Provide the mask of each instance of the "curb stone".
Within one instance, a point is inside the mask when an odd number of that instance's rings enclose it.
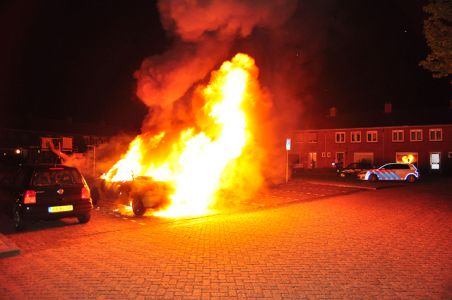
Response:
[[[13,242],[4,235],[0,233],[0,258],[4,258],[18,255],[20,254],[20,250],[14,242]]]

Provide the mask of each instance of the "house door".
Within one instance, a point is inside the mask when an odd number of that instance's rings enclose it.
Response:
[[[439,152],[431,152],[430,155],[430,169],[433,170],[439,170],[440,168],[441,153]]]
[[[308,160],[309,168],[316,168],[317,162],[317,153],[315,152],[309,152],[308,155]]]
[[[368,162],[372,164],[373,164],[374,160],[374,153],[372,152],[355,152],[353,155],[354,159],[353,162]]]
[[[343,152],[336,152],[336,161],[337,163],[342,165],[343,167],[345,163],[345,153]]]

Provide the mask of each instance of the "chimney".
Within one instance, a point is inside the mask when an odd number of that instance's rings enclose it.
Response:
[[[387,113],[391,113],[392,111],[392,103],[388,102],[387,101],[384,105],[384,112]]]
[[[337,113],[337,111],[336,107],[330,107],[329,110],[329,116],[332,117],[336,117]]]

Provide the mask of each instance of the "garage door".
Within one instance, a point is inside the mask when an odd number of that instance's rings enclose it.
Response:
[[[364,160],[372,163],[374,162],[374,153],[372,152],[355,152],[354,155],[354,162],[360,162]]]

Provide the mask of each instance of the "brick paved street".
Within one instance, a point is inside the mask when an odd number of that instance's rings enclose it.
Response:
[[[57,298],[110,299],[140,299],[144,298],[169,299],[222,299],[379,298],[417,298],[452,299],[452,192],[446,188],[452,184],[450,180],[438,183],[430,182],[378,190],[362,191],[340,188],[325,188],[306,185],[300,182],[266,192],[233,212],[186,220],[166,220],[153,217],[133,218],[112,214],[110,209],[102,208],[94,213],[92,221],[85,225],[68,225],[63,222],[36,224],[35,228],[19,234],[6,231],[6,235],[22,249],[21,255],[0,259],[0,299],[53,299]],[[281,205],[272,205],[271,199],[277,199]]]

